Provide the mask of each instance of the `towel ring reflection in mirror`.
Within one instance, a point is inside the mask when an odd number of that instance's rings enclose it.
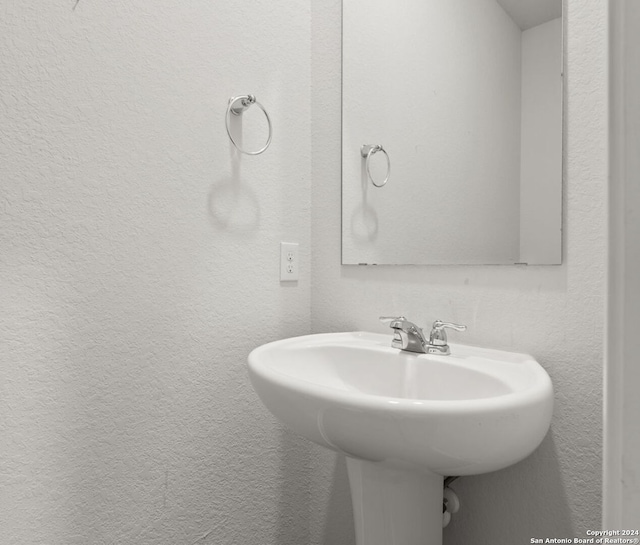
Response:
[[[365,157],[365,162],[367,174],[372,183],[376,187],[383,187],[389,180],[391,168],[390,159],[388,154],[382,145],[363,145],[361,148],[361,154],[364,159]],[[387,163],[387,171],[386,176],[382,182],[378,183],[374,180],[370,170],[370,161],[372,156],[377,152],[381,152],[385,155]]]
[[[266,110],[256,99],[254,95],[240,95],[229,99],[229,101],[225,116],[225,123],[228,136],[235,147],[242,153],[249,155],[257,155],[263,153],[270,145],[272,137],[272,126],[270,118]],[[230,128],[230,115],[239,116],[253,104],[257,105],[262,111],[266,118],[268,126],[268,137],[266,142],[263,147],[255,151],[248,151],[243,149],[232,136]]]

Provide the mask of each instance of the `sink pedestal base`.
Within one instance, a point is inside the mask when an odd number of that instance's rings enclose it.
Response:
[[[379,463],[347,457],[347,466],[353,505],[355,523],[356,545],[442,545],[443,493],[443,477],[432,473],[391,468]]]

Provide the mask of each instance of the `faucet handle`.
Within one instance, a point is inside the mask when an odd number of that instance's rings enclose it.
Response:
[[[467,326],[448,322],[444,322],[440,320],[434,321],[430,335],[430,344],[436,346],[447,346],[447,337],[445,329],[449,328],[458,331],[465,331],[467,328]]]
[[[448,322],[444,322],[440,320],[436,320],[433,324],[433,329],[442,330],[446,328],[450,328],[459,331],[465,331],[468,327],[465,325],[456,324]]]
[[[403,323],[408,321],[404,316],[395,316],[397,317],[389,316],[380,316],[379,319],[382,323],[388,323],[390,327],[395,329],[397,328],[401,328]]]

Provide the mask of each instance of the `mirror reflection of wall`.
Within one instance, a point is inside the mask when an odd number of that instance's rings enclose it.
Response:
[[[380,0],[343,0],[343,209],[342,244],[344,264],[559,264],[561,260],[562,190],[562,39],[561,0],[397,0],[391,3]],[[391,174],[385,187],[373,187],[361,153],[362,145],[382,145],[390,158]],[[370,176],[379,181],[385,177],[387,166],[384,153],[375,153],[369,157]]]

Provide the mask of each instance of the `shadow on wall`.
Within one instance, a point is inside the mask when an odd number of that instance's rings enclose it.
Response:
[[[276,537],[275,543],[282,545],[293,545],[310,543],[310,488],[308,483],[311,463],[310,454],[311,445],[307,440],[286,429],[282,429],[279,450],[280,469],[278,479],[279,485]]]
[[[351,544],[355,543],[355,538],[349,485],[345,457],[329,452],[319,452],[320,447],[290,431],[282,430],[279,452],[280,466],[278,508],[278,516],[275,542],[279,545],[298,545],[310,543],[317,543],[322,545]],[[332,471],[326,461],[334,459]]]
[[[240,169],[241,163],[241,153],[230,148],[232,171],[230,175],[222,178],[213,183],[209,194],[208,205],[209,216],[214,227],[218,229],[240,234],[254,232],[259,228],[261,214],[259,201],[254,191],[246,184],[242,182]]]
[[[322,545],[349,544],[355,543],[355,534],[350,491],[345,457],[338,454],[333,473],[333,477],[329,491],[329,498],[325,518],[325,522],[321,541]]]
[[[461,508],[444,531],[444,545],[460,545],[473,542],[480,544],[507,543],[530,543],[532,538],[562,538],[585,537],[586,528],[575,528],[572,522],[573,518],[563,483],[556,447],[552,435],[548,434],[542,444],[533,455],[516,465],[500,471],[483,475],[463,477],[451,485],[460,497]],[[532,466],[525,470],[526,465]]]

